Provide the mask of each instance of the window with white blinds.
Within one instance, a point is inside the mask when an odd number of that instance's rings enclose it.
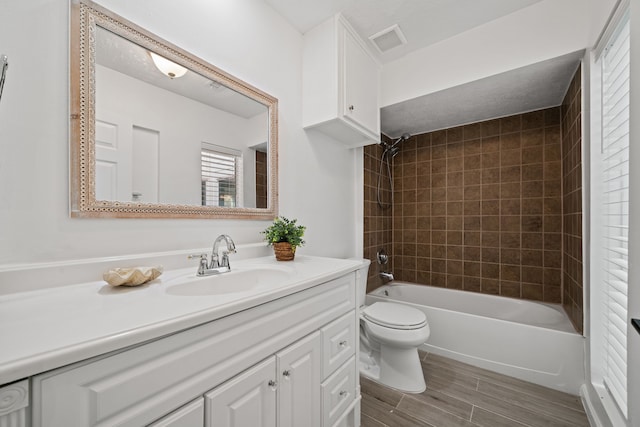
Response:
[[[603,382],[625,417],[627,413],[627,306],[628,269],[629,201],[629,56],[630,48],[628,19],[624,19],[618,27],[600,60],[602,69],[602,145],[601,149],[602,185],[602,193],[599,199],[602,204],[602,245],[604,257],[602,261],[604,282],[604,335],[605,341]]]
[[[207,143],[202,143],[201,150],[202,192],[202,206],[216,206],[235,207],[240,206],[238,202],[241,200],[241,172],[242,160],[241,153],[236,150]]]

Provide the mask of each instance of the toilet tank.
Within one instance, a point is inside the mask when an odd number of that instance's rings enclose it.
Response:
[[[365,302],[366,291],[367,285],[368,271],[371,261],[368,259],[362,259],[362,265],[356,272],[356,283],[357,291],[358,307],[363,306]]]

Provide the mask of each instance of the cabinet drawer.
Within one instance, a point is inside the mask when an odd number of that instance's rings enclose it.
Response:
[[[148,427],[202,427],[204,424],[204,399],[201,397],[197,399],[155,422],[149,425]]]
[[[356,389],[356,367],[355,356],[352,356],[349,360],[332,375],[322,384],[323,410],[323,427],[331,427],[342,415],[350,406],[355,397]]]
[[[326,378],[355,353],[355,314],[353,310],[325,326],[321,329],[322,337],[323,364],[322,377]]]

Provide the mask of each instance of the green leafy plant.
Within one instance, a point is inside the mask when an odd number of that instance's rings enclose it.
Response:
[[[269,245],[280,242],[289,242],[294,250],[299,246],[303,246],[305,242],[302,238],[306,229],[306,227],[302,225],[297,225],[297,219],[290,220],[284,217],[276,217],[271,225],[261,233],[265,234],[265,239]]]

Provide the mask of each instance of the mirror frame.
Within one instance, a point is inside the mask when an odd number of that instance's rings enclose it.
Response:
[[[278,142],[278,99],[248,84],[110,11],[88,0],[71,0],[70,49],[70,199],[71,217],[110,218],[169,218],[272,219],[277,216],[278,198],[277,152]],[[130,41],[167,58],[172,61],[223,85],[268,107],[268,159],[267,208],[213,207],[192,205],[160,204],[96,200],[95,191],[95,94],[95,62],[96,26],[104,28]]]

